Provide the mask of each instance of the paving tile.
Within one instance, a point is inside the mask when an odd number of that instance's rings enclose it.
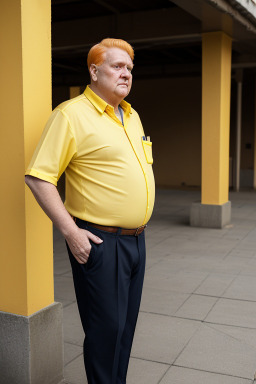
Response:
[[[136,384],[157,384],[161,378],[165,373],[169,367],[169,365],[159,363],[136,359],[131,358],[128,370],[127,379],[127,384],[132,384],[136,382]],[[84,369],[83,356],[81,355],[65,366],[64,373],[65,380],[70,384],[87,384],[86,374]]]
[[[145,231],[145,233],[146,245],[149,247],[153,247],[157,245],[162,243],[164,240],[168,239],[172,236],[171,229],[167,226],[166,225],[164,226],[159,225],[151,226],[151,224],[150,223],[148,227]]]
[[[67,258],[68,260],[68,253],[67,251],[65,242],[63,238],[61,238],[54,241],[54,257],[61,258]]]
[[[84,332],[82,327],[80,318],[76,302],[64,308],[63,309],[63,321],[64,341],[66,342],[80,346],[83,346],[84,336]]]
[[[82,354],[83,354],[83,349],[81,346],[73,345],[75,344],[66,343],[65,341],[64,346],[64,365],[66,365]]]
[[[208,273],[204,272],[192,271],[173,271],[167,268],[169,263],[160,262],[155,266],[153,267],[147,272],[144,284],[145,287],[157,288],[165,290],[169,290],[182,293],[191,293],[195,291],[206,277],[207,277]]]
[[[241,272],[245,265],[245,264],[244,260],[240,258],[234,259],[235,258],[229,259],[225,258],[220,260],[220,259],[215,260],[215,257],[213,253],[213,258],[210,254],[205,257],[200,258],[196,261],[197,265],[196,266],[200,269],[198,270],[203,270],[203,266],[209,264],[209,267],[211,264],[210,272],[220,274],[218,273],[226,274],[237,275]]]
[[[193,242],[184,241],[184,237],[180,236],[172,236],[163,241],[155,247],[154,248],[155,251],[162,252],[169,254],[174,251],[178,250],[184,253],[184,254],[189,253],[196,253],[196,255],[202,255],[204,251],[202,248],[202,244],[198,244],[197,242],[191,243]],[[207,245],[205,245],[206,250],[207,249]]]
[[[204,319],[210,311],[218,299],[217,298],[197,295],[191,295],[179,309],[175,312],[175,316],[191,319],[198,320],[204,320]]]
[[[220,297],[231,283],[234,279],[234,275],[224,274],[211,273],[202,283],[195,292],[195,293],[200,294]]]
[[[239,258],[239,257],[244,259],[248,258],[250,259],[254,257],[255,257],[255,251],[253,250],[243,250],[235,248],[229,252],[229,257],[235,257]]]
[[[69,277],[73,279],[72,271],[71,270],[67,272],[62,274],[62,276],[64,276]]]
[[[158,314],[173,315],[177,310],[185,301],[191,294],[186,294],[168,291],[156,288],[147,287],[147,288],[143,290],[142,300],[140,309],[145,312],[149,312]]]
[[[202,325],[200,329],[189,342],[175,362],[175,365],[185,367],[222,374],[253,380],[255,370],[256,352],[256,348],[246,344],[243,342],[223,333],[204,325]]]
[[[202,272],[206,272],[206,279],[209,274],[214,273],[223,273],[221,267],[220,269],[220,265],[222,262],[223,257],[216,257],[216,255],[211,255],[207,254],[189,262],[184,264],[183,266],[183,270]],[[238,271],[234,274],[236,275],[240,272]]]
[[[66,381],[70,384],[87,384],[88,382],[86,378],[86,375],[84,365],[83,356],[81,355],[78,357],[70,363],[65,366],[64,371],[64,377]]]
[[[174,275],[184,267],[184,260],[179,260],[179,258],[175,258],[174,261],[172,258],[168,257],[161,261],[160,261],[149,269],[146,273],[145,277],[145,281],[147,280],[152,281],[155,279],[167,279],[172,275]]]
[[[63,274],[71,271],[71,267],[69,259],[68,259],[64,254],[62,258],[58,258],[54,257],[54,274],[57,275],[61,275]]]
[[[147,257],[146,262],[146,271],[154,266],[158,263],[164,258],[162,257],[158,258],[150,257],[152,258]]]
[[[237,246],[237,249],[242,250],[247,250],[247,251],[249,250],[254,251],[255,249],[255,240],[254,242],[252,241],[248,241],[248,239],[244,239],[244,240],[240,242]]]
[[[255,228],[251,230],[246,237],[245,237],[243,242],[240,243],[246,242],[244,243],[248,244],[255,244],[256,240],[255,241],[256,237],[256,230]]]
[[[58,299],[60,300],[54,300],[62,303],[62,306],[63,308],[68,306],[71,305],[71,304],[76,302],[76,300],[73,300],[71,301],[63,299]]]
[[[256,281],[255,276],[242,276],[240,275],[235,278],[231,284],[227,289],[222,296],[226,298],[230,298],[244,300],[256,301]]]
[[[158,384],[160,380],[168,369],[169,365],[138,359],[132,358],[130,360],[127,377],[127,384]]]
[[[193,369],[189,369],[181,367],[172,366],[164,377],[159,384],[201,384],[252,384],[252,381],[250,380],[238,378],[232,376],[222,375],[217,374]]]
[[[146,269],[147,269],[161,261],[166,257],[167,253],[168,252],[161,252],[155,251],[155,249],[154,247],[150,247],[147,242],[146,249]]]
[[[218,258],[220,260],[224,259],[229,253],[230,252],[230,248],[226,246],[224,247],[213,247],[209,249],[204,253],[204,257],[211,257],[211,256],[217,259]]]
[[[244,343],[245,344],[249,345],[254,348],[256,348],[256,329],[251,329],[232,326],[228,325],[208,324],[207,325],[207,326],[218,331],[228,335]],[[255,366],[255,370],[256,372],[256,368]]]
[[[169,255],[173,252],[181,247],[184,242],[184,239],[178,239],[175,237],[171,237],[167,239],[156,244],[154,242],[153,246],[151,243],[151,246],[147,246],[147,252],[153,255],[158,255],[158,257],[164,257]],[[147,245],[150,242],[148,241]]]
[[[249,230],[243,230],[245,231],[239,230],[235,231],[230,231],[230,233],[224,235],[223,238],[230,240],[239,241],[243,240],[246,235],[247,235],[248,231]]]
[[[216,304],[205,319],[206,322],[244,327],[256,329],[256,303],[254,302],[226,299],[219,299]]]
[[[248,263],[241,269],[240,275],[246,275],[246,276],[250,275],[255,277],[256,275],[256,255],[254,255],[254,257],[250,259]],[[255,248],[256,250],[256,247]]]
[[[61,233],[54,224],[53,226],[53,234],[54,240],[59,239],[57,238],[62,238],[62,234]]]
[[[57,301],[61,301],[62,299],[68,301],[72,301],[76,300],[76,299],[73,282],[72,278],[71,278],[67,276],[55,275],[54,282],[54,290],[55,298]]]
[[[200,323],[196,321],[174,318],[166,316],[144,313],[140,313],[136,330],[135,335],[132,352],[132,357],[135,357],[162,363],[172,364],[189,340],[200,326]]]
[[[217,242],[214,238],[212,242],[211,240],[211,244],[209,244],[209,239],[207,243],[208,244],[208,248],[215,250],[221,249],[224,250],[224,249],[230,251],[230,249],[233,249],[235,245],[239,243],[239,238],[236,242],[233,238],[231,239],[229,239],[225,237],[224,238],[222,233],[220,233],[221,235]]]
[[[243,206],[243,207],[240,208],[232,207],[232,217],[238,218],[241,219],[247,219],[251,214],[251,213],[250,209],[247,208]]]
[[[252,258],[253,257],[242,257],[238,256],[238,257],[228,254],[224,259],[223,262],[224,266],[226,264],[239,267],[239,273],[242,273],[242,271],[250,262]],[[241,252],[243,252],[240,250],[236,250]]]

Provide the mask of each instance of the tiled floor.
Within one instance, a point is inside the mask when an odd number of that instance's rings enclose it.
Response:
[[[147,267],[141,308],[129,368],[127,384],[253,384],[256,367],[256,192],[230,193],[232,205],[232,223],[222,230],[214,229],[191,228],[188,223],[190,204],[200,200],[199,192],[157,190],[154,214],[146,231],[147,243]],[[54,230],[55,292],[55,300],[63,303],[64,321],[65,379],[68,384],[86,384],[82,354],[83,333],[76,304],[70,267],[64,242],[59,233]]]

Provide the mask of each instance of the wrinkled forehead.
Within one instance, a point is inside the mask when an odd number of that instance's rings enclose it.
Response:
[[[133,66],[133,63],[131,58],[127,52],[119,48],[114,47],[112,48],[108,48],[104,54],[104,59],[103,64],[104,62],[111,63],[117,62],[119,63],[123,63],[128,65]]]

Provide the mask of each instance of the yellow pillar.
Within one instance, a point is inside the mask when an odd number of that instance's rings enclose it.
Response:
[[[222,32],[211,32],[203,34],[202,41],[202,172],[201,203],[193,203],[191,207],[190,218],[190,222],[192,226],[216,228],[221,228],[230,223],[231,215],[231,204],[228,200],[229,184],[229,147],[230,103],[231,75],[231,62],[232,42],[231,38]]]
[[[0,353],[1,382],[11,384],[17,383],[24,384],[52,383],[57,384],[61,382],[63,374],[62,308],[60,303],[54,303],[53,273],[52,230],[50,221],[39,207],[24,181],[24,173],[41,134],[44,125],[51,111],[51,0],[1,0],[0,5],[0,140],[0,168],[1,173],[0,206],[1,217],[0,224],[1,243],[0,264],[0,333],[1,347],[4,353]]]
[[[54,302],[53,275],[52,229],[50,221],[39,207],[24,181],[24,173],[51,110],[51,0],[1,0],[0,7],[0,90],[0,148],[1,186],[0,190],[1,218],[0,289],[0,311],[21,315],[28,316]]]
[[[230,99],[231,77],[231,63],[232,39],[223,32],[203,33],[202,42],[202,204],[221,205],[228,202],[229,180],[229,149],[230,115]]]

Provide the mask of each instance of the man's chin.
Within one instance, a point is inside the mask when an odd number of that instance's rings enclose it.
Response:
[[[130,89],[126,88],[127,89],[123,88],[125,89],[119,89],[117,93],[119,97],[125,98],[126,97],[127,97],[130,91]]]

